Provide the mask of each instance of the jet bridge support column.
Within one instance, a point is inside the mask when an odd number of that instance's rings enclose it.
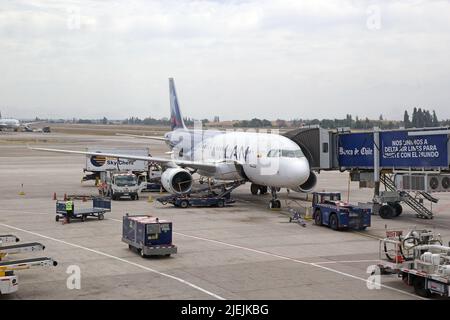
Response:
[[[374,144],[373,148],[374,160],[374,196],[379,196],[380,192],[380,134],[379,129],[378,127],[374,127]]]

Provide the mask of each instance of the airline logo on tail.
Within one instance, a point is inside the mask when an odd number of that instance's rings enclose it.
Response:
[[[171,123],[171,128],[172,130],[180,128],[185,128],[185,126],[180,112],[178,100],[176,92],[173,78],[169,78],[170,101],[171,115],[170,121]]]

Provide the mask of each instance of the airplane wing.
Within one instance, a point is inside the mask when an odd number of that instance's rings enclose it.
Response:
[[[28,146],[27,145],[28,149],[39,151],[51,152],[71,154],[79,154],[93,156],[97,155],[113,158],[119,158],[126,159],[139,160],[153,162],[158,163],[164,166],[169,167],[177,167],[175,166],[186,167],[196,169],[212,171],[216,169],[216,163],[212,162],[193,161],[178,159],[172,159],[155,157],[120,154],[111,153],[93,152],[70,150],[56,149],[40,148],[36,148]]]
[[[36,124],[42,123],[46,123],[48,121],[36,121],[32,122],[26,122],[28,123],[21,122],[20,125],[25,127]]]
[[[138,138],[150,139],[154,140],[163,141],[167,141],[167,139],[163,137],[152,136],[138,135],[126,134],[116,133],[117,136],[122,136]]]

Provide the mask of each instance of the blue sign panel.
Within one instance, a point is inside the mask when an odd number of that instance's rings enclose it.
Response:
[[[393,131],[389,132],[380,132],[381,153],[380,158],[380,166],[394,168],[417,168],[448,167],[447,134],[431,135],[427,135],[425,131],[423,135],[417,136],[408,136],[408,131]]]
[[[373,167],[374,161],[373,147],[374,147],[373,133],[351,133],[349,134],[340,134],[338,142],[338,155],[339,165],[342,167],[365,168],[369,168]]]

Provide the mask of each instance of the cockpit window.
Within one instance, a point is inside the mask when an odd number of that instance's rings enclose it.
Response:
[[[267,156],[270,157],[279,157],[280,155],[280,150],[276,149],[273,149],[269,151]]]
[[[304,155],[300,149],[294,150],[285,150],[273,149],[268,152],[267,157],[282,157],[295,158],[299,158],[304,157]]]

